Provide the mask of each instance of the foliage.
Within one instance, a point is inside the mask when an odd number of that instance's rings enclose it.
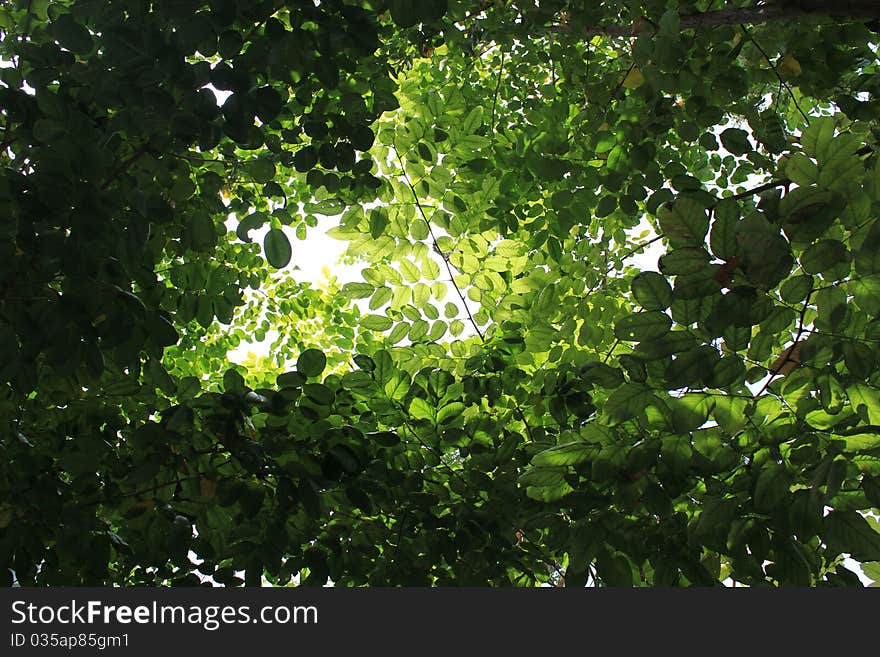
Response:
[[[859,585],[843,558],[851,556],[871,579],[880,571],[880,379],[875,365],[880,353],[880,160],[877,156],[880,80],[869,3],[843,3],[853,15],[763,14],[744,1],[714,13],[706,0],[576,3],[559,0],[460,1],[17,0],[0,8],[0,151],[0,345],[0,572],[7,584],[222,584],[453,585]],[[332,237],[347,241],[347,260],[363,264],[361,282],[299,283],[291,272],[321,217],[333,217]],[[226,354],[249,340],[270,341],[269,355],[234,366]],[[633,266],[633,257],[654,243],[664,246],[656,270]]]

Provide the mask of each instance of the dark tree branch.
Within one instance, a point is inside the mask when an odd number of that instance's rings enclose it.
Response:
[[[266,16],[256,23],[249,33],[246,36],[243,41],[247,43],[251,41],[262,26],[277,13],[286,6],[286,2],[282,0],[272,7],[271,11]]]
[[[838,0],[834,2],[820,2],[816,0],[802,0],[798,2],[779,2],[751,7],[728,8],[696,14],[680,16],[680,31],[709,29],[722,26],[745,24],[757,24],[810,17],[827,17],[854,20],[865,20],[880,19],[880,3],[875,0]],[[590,37],[602,35],[612,37],[636,37],[640,35],[639,23],[625,26],[617,25],[595,26],[581,32],[583,36]],[[558,32],[571,32],[569,25],[560,25],[551,29]]]
[[[731,196],[721,198],[715,205],[725,200],[736,200],[756,195],[762,192],[779,187],[788,187],[792,181],[787,178],[771,181]]]
[[[145,144],[140,147],[128,158],[124,161],[112,172],[101,186],[100,189],[103,191],[107,190],[112,183],[114,181],[126,172],[133,164],[149,151],[149,145]]]
[[[800,364],[800,358],[797,353],[801,338],[806,331],[805,326],[805,319],[807,311],[810,306],[810,301],[815,289],[811,288],[804,301],[798,320],[798,328],[796,336],[792,345],[785,350],[783,359],[781,364],[769,370],[770,376],[755,397],[760,398],[768,388],[775,378],[787,364],[794,362],[796,366]]]

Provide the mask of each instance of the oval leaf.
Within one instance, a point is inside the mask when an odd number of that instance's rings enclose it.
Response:
[[[288,265],[292,255],[292,251],[290,243],[287,237],[281,229],[273,228],[266,235],[264,239],[264,248],[265,256],[270,265],[279,269]]]
[[[326,367],[327,361],[325,354],[318,349],[310,348],[302,352],[297,361],[297,370],[307,377],[315,377],[320,375]]]

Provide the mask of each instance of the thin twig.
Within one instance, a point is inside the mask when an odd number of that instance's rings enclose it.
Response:
[[[614,342],[602,361],[603,364],[607,362],[610,358],[617,346],[620,344],[621,340],[618,338]]]
[[[394,149],[396,158],[401,167],[402,172],[407,184],[410,189],[419,212],[428,229],[435,250],[440,251],[432,226],[426,214],[415,189],[405,170],[403,162],[395,145]],[[450,281],[457,293],[467,314],[469,321],[482,342],[485,342],[485,336],[476,322],[469,308],[463,292],[455,282],[452,270],[452,266],[447,258],[441,256],[450,277]],[[514,401],[514,407],[521,421],[525,427],[527,433],[530,440],[534,441],[531,427],[525,417],[524,413],[518,404]]]
[[[283,0],[273,7],[270,13],[257,23],[254,26],[244,39],[243,42],[248,43],[255,35],[260,28],[279,11],[285,7],[287,3]]]
[[[629,74],[634,70],[636,66],[635,62],[633,62],[626,71],[612,91],[610,96],[603,110],[602,116],[604,117],[610,109],[613,102],[622,88]]]
[[[145,144],[140,147],[115,170],[113,171],[101,186],[100,188],[103,192],[108,189],[112,182],[125,173],[133,164],[147,153],[149,149],[148,144]]]
[[[229,166],[233,166],[240,163],[240,159],[234,158],[230,162],[229,158],[206,158],[187,153],[186,154],[180,153],[168,153],[167,156],[179,159],[201,163],[220,163]]]
[[[782,86],[786,89],[796,108],[808,125],[809,123],[809,117],[801,108],[791,88],[783,79],[767,53],[754,38],[751,33],[745,25],[741,24],[740,27],[746,37],[758,50],[771,68]]]
[[[402,174],[413,196],[417,208],[428,229],[433,246],[438,252],[440,249],[437,240],[434,234],[432,226],[419,199],[418,194],[407,173],[404,165],[396,146],[394,146],[395,155],[397,160],[401,167]],[[475,320],[467,304],[464,294],[454,280],[455,276],[452,270],[452,267],[446,257],[442,257],[451,282],[459,297],[463,305],[471,324],[477,333],[481,340],[485,339],[483,334]]]
[[[514,399],[514,408],[518,415],[520,420],[526,428],[526,431],[530,441],[534,443],[534,437],[532,433],[532,429],[526,419],[523,411],[517,402]]]
[[[501,57],[493,99],[490,127],[493,135],[495,131],[495,123],[496,109],[504,68],[504,59],[505,53],[503,49],[501,52]]]
[[[798,320],[798,330],[793,343],[786,351],[785,357],[782,363],[776,368],[770,371],[770,376],[755,397],[759,397],[764,393],[780,371],[782,370],[784,366],[790,362],[795,362],[791,354],[795,354],[801,338],[805,331],[805,318],[810,302],[814,290],[811,288],[804,301]]]
[[[759,186],[731,196],[720,198],[713,206],[713,208],[725,200],[736,200],[753,196],[762,192],[779,187],[788,187],[793,182],[787,178],[783,178],[765,183]]]
[[[631,256],[641,251],[650,245],[662,239],[664,235],[658,235],[633,247],[622,255],[619,259],[621,263]],[[616,265],[612,263],[611,267],[607,267],[599,282],[592,287],[586,292],[586,296],[589,296],[604,286],[607,282],[607,275],[615,269]]]
[[[404,420],[404,427],[407,428],[417,443],[427,450],[434,454],[437,458],[439,462],[449,473],[467,487],[471,485],[464,477],[464,476],[443,459],[442,452],[437,448],[428,444],[419,437],[406,420]],[[488,502],[488,499],[482,498],[484,502]],[[400,410],[405,411],[405,409]]]

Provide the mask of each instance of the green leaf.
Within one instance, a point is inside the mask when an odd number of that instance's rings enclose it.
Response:
[[[408,334],[409,341],[415,342],[420,340],[426,336],[428,331],[429,325],[425,320],[419,319],[415,319],[411,325]]]
[[[876,562],[870,562],[868,563],[862,563],[861,568],[864,574],[874,582],[869,586],[876,587],[880,581],[880,563]]]
[[[739,252],[743,254],[742,269],[750,281],[758,287],[766,290],[774,287],[791,272],[793,261],[790,245],[780,233],[778,228],[770,223],[757,212],[743,219],[737,229],[737,240]]]
[[[540,452],[533,457],[531,461],[532,465],[539,467],[548,467],[576,465],[588,460],[597,453],[596,447],[587,442],[579,441],[575,441],[556,446]]]
[[[684,197],[676,200],[671,207],[667,206],[661,207],[658,212],[658,218],[662,232],[673,248],[684,246],[696,246],[702,244],[704,240],[709,227],[709,218],[704,208],[696,201],[690,198]]]
[[[803,187],[808,187],[817,181],[819,176],[819,170],[817,164],[801,153],[795,153],[790,158],[786,164],[785,170],[787,177],[797,184]]]
[[[662,462],[670,468],[673,473],[681,475],[687,471],[692,461],[693,452],[690,438],[686,436],[681,436],[671,435],[662,437],[661,458]]]
[[[268,231],[264,239],[264,251],[266,259],[270,265],[278,269],[282,268],[288,265],[292,255],[292,251],[290,243],[287,237],[281,229],[273,228]]]
[[[628,559],[622,554],[615,554],[605,553],[600,555],[596,565],[597,574],[605,586],[614,587],[631,587],[633,584],[633,569]]]
[[[617,200],[614,196],[608,195],[602,198],[598,203],[595,210],[596,217],[603,218],[608,216],[617,209]]]
[[[353,357],[354,363],[360,368],[368,372],[373,372],[376,368],[376,364],[374,360],[368,356],[364,354],[358,354]]]
[[[852,375],[864,379],[868,378],[874,370],[875,364],[875,354],[871,347],[863,343],[857,342],[844,342],[842,349],[846,366]]]
[[[179,335],[172,323],[166,317],[159,313],[147,315],[146,320],[147,329],[149,332],[153,341],[161,347],[167,347],[176,344],[179,340]]]
[[[691,274],[703,271],[707,269],[709,263],[710,257],[708,253],[705,249],[696,247],[681,247],[668,252],[659,258],[660,272],[668,276],[674,276]]]
[[[844,436],[843,438],[844,446],[844,451],[849,452],[869,451],[880,448],[880,434],[872,433],[857,433]]]
[[[342,291],[349,299],[360,299],[372,296],[376,288],[372,285],[368,283],[356,282],[348,283],[342,286]]]
[[[377,208],[370,211],[370,235],[375,239],[377,239],[384,234],[385,230],[389,223],[388,212],[381,208]]]
[[[249,243],[252,241],[249,235],[249,231],[262,227],[268,219],[265,214],[261,212],[255,212],[245,216],[244,218],[240,220],[236,229],[237,236],[243,241]]]
[[[408,336],[411,326],[406,322],[398,322],[389,334],[388,339],[391,344],[396,344]]]
[[[415,264],[408,260],[401,260],[399,264],[401,272],[406,280],[411,283],[416,283],[422,280],[422,276],[421,272]]]
[[[463,413],[466,407],[464,403],[460,402],[452,402],[440,407],[437,412],[437,423],[442,425],[451,423]]]
[[[848,553],[855,559],[861,561],[880,561],[880,534],[872,528],[864,518],[857,511],[834,511],[830,512],[823,521],[822,537],[830,550],[835,554]]]
[[[554,487],[564,482],[565,469],[554,467],[546,467],[536,468],[529,468],[524,474],[519,477],[518,482],[521,486],[548,487]]]
[[[318,349],[310,348],[301,353],[297,361],[297,370],[307,377],[317,377],[323,372],[327,364],[327,359],[324,353]]]
[[[757,476],[753,498],[756,509],[760,511],[770,511],[784,505],[788,502],[789,490],[791,479],[785,467],[777,463],[771,462],[762,466]]]
[[[727,261],[731,260],[737,253],[736,229],[740,220],[740,212],[736,201],[728,198],[719,202],[714,209],[714,218],[710,234],[710,241],[712,253],[718,258]]]
[[[726,128],[720,135],[721,141],[724,148],[734,155],[745,155],[751,152],[753,148],[749,140],[747,131],[737,128]]]
[[[834,138],[835,126],[834,118],[826,116],[824,117],[817,117],[803,132],[801,138],[801,142],[805,151],[821,161],[828,150]]]
[[[318,163],[318,158],[317,149],[312,146],[306,146],[297,151],[294,156],[293,161],[294,167],[298,172],[305,173],[311,170]]]
[[[369,307],[371,310],[375,310],[383,306],[391,300],[393,293],[390,287],[384,286],[376,289],[369,302]]]
[[[390,329],[394,322],[389,318],[385,316],[372,314],[363,317],[360,321],[360,325],[367,330],[376,331],[384,331]]]
[[[260,183],[266,183],[274,179],[276,170],[274,163],[266,158],[259,158],[248,161],[245,165],[245,169],[255,182]]]
[[[663,310],[669,307],[672,301],[672,289],[665,277],[655,272],[641,272],[632,280],[631,289],[634,297],[645,310]]]
[[[91,34],[87,28],[75,20],[71,14],[66,13],[59,16],[52,25],[53,31],[61,46],[80,56],[85,56],[91,53],[94,45]]]
[[[365,436],[368,441],[373,441],[385,448],[389,448],[394,447],[400,443],[400,438],[396,433],[389,431],[368,432]]]
[[[802,276],[804,275],[790,278],[784,281],[780,288],[780,294],[783,300],[790,304],[797,304],[802,302],[807,296],[813,288],[814,284],[812,276]]]
[[[231,59],[239,54],[243,45],[242,35],[236,30],[231,29],[223,32],[219,37],[217,47],[218,54],[224,59]]]
[[[672,319],[664,313],[659,311],[644,311],[632,314],[619,320],[615,323],[614,334],[618,339],[628,341],[645,341],[664,336],[671,330]]]
[[[352,145],[359,151],[367,151],[372,147],[375,137],[373,130],[369,126],[361,125],[355,128],[351,136]]]
[[[406,28],[416,25],[420,19],[420,15],[417,4],[403,0],[389,0],[389,5],[392,17],[394,21],[399,27]]]
[[[274,120],[279,114],[284,106],[285,102],[280,92],[270,86],[264,86],[255,90],[251,95],[251,101],[253,104],[257,115],[262,123],[268,123]]]
[[[659,23],[659,34],[665,36],[677,38],[680,30],[680,18],[678,13],[673,10],[666,10],[660,18]]]
[[[624,380],[620,369],[612,367],[604,363],[594,361],[587,363],[580,368],[580,374],[583,379],[590,383],[594,383],[605,388],[614,388],[622,384]]]
[[[880,276],[869,276],[852,280],[847,284],[857,304],[866,312],[875,317],[880,315]]]
[[[206,251],[212,248],[216,241],[216,234],[213,221],[210,215],[199,213],[191,217],[188,227],[191,238],[192,245],[194,250],[202,251]]]
[[[334,398],[333,392],[325,385],[317,383],[307,383],[303,385],[303,392],[308,399],[315,404],[325,407],[329,407],[332,403]]]
[[[713,397],[706,395],[692,394],[670,400],[669,404],[672,410],[672,424],[676,432],[682,433],[697,429],[705,423],[715,406],[715,401]]]
[[[239,394],[244,394],[246,389],[244,379],[240,373],[234,368],[230,368],[225,371],[223,378],[224,390],[227,392]]]
[[[58,121],[50,120],[41,118],[36,120],[32,129],[32,134],[37,141],[48,144],[65,133],[65,128],[64,124]]]
[[[433,421],[435,418],[436,410],[428,402],[421,398],[416,397],[410,402],[409,409],[410,416],[418,420],[429,420]]]
[[[846,388],[846,392],[854,411],[869,424],[880,425],[880,391],[865,384],[856,382],[851,384]]]
[[[611,421],[616,424],[635,417],[640,414],[650,405],[654,404],[657,400],[652,390],[644,384],[629,382],[616,389],[606,400],[604,411]]]
[[[446,323],[442,320],[436,320],[431,326],[430,330],[428,334],[428,339],[433,342],[436,342],[442,338],[445,334],[448,328]]]
[[[807,248],[800,258],[801,265],[805,272],[809,274],[816,274],[824,272],[849,259],[849,254],[845,245],[838,240],[826,239],[818,242]]]
[[[476,106],[471,110],[460,124],[460,128],[463,134],[472,134],[481,126],[483,118],[483,108],[480,106]]]
[[[411,2],[407,0],[389,0],[389,6],[392,18],[397,25],[402,28],[412,27],[419,23],[439,20],[447,11],[447,0],[425,0],[418,2]]]
[[[711,377],[711,386],[721,388],[741,383],[746,374],[746,367],[741,357],[736,354],[731,354],[721,358],[715,365]]]

